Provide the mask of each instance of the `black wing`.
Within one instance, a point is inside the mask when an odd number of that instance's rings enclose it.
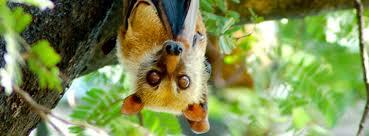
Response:
[[[170,25],[171,30],[173,37],[177,37],[182,31],[184,28],[184,24],[185,20],[189,7],[191,0],[161,0],[161,5],[163,8],[166,18]],[[158,0],[154,0],[152,1],[156,1]]]

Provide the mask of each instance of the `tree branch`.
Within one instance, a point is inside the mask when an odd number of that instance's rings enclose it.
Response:
[[[368,117],[369,111],[369,80],[368,82],[369,74],[369,60],[367,51],[367,47],[365,46],[364,39],[363,29],[364,29],[363,7],[361,0],[355,0],[355,6],[356,10],[358,27],[359,37],[359,45],[360,49],[362,66],[363,70],[363,77],[365,85],[366,91],[366,105],[364,109],[364,113],[363,114],[360,122],[359,127],[357,134],[357,136],[363,136],[364,134],[365,127],[364,126],[366,121]]]
[[[327,12],[346,9],[350,9],[354,8],[354,3],[350,0],[244,0],[239,3],[232,2],[232,0],[227,0],[228,8],[231,10],[237,11],[240,14],[241,18],[240,24],[249,23],[251,22],[251,13],[246,9],[250,8],[259,16],[264,17],[265,20],[269,20],[285,18],[298,18],[317,14],[323,12]],[[363,3],[364,7],[369,5],[369,1],[365,0]]]
[[[17,4],[10,4],[11,7],[21,6],[24,7],[25,11],[33,15],[33,20],[31,25],[22,33],[22,37],[30,44],[42,39],[48,40],[53,48],[60,54],[62,59],[58,66],[63,75],[63,89],[68,88],[74,78],[78,77],[89,71],[93,71],[101,67],[114,63],[114,40],[119,24],[121,20],[120,15],[122,7],[122,0],[106,0],[102,1],[88,0],[65,0],[61,1],[54,1],[55,8],[44,11],[40,11],[39,9]],[[9,96],[4,93],[0,86],[0,136],[5,135],[28,135],[35,126],[43,117],[39,114],[35,112],[30,112],[32,109],[27,102],[14,93]],[[19,88],[26,91],[33,100],[39,104],[49,109],[53,109],[64,94],[56,91],[42,90],[38,85],[38,81],[36,76],[26,68],[22,68],[23,80],[22,84]],[[5,43],[0,36],[0,67],[4,66]]]

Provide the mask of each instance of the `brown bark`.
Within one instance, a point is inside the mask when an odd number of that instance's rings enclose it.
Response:
[[[58,66],[68,79],[63,82],[63,89],[67,88],[70,84],[72,79],[84,74],[95,70],[106,65],[116,63],[116,60],[113,49],[115,44],[115,33],[121,20],[120,16],[122,4],[121,0],[103,0],[99,1],[93,0],[62,0],[58,1],[54,0],[55,8],[51,10],[42,11],[32,8],[27,7],[26,10],[34,16],[32,25],[25,31],[23,35],[27,42],[32,43],[40,39],[47,39],[62,57],[62,60]],[[258,16],[262,16],[266,19],[276,19],[286,17],[297,17],[309,15],[324,11],[353,8],[353,0],[245,0],[238,4],[233,4],[229,3],[229,8],[239,12],[242,16],[241,23],[249,22],[250,14],[247,7],[252,8]],[[27,103],[14,94],[6,96],[0,87],[0,135],[9,135],[13,136],[24,135],[28,135],[40,120],[40,117],[35,113],[31,111]],[[48,90],[41,90],[38,86],[36,77],[28,71],[24,69],[23,76],[23,83],[21,88],[29,93],[36,102],[49,108],[54,108],[64,93]],[[0,67],[4,66],[3,56],[5,52],[4,43],[0,39]],[[367,0],[364,5],[369,5]]]

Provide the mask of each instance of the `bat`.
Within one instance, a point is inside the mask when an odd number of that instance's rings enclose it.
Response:
[[[133,86],[133,93],[125,98],[121,110],[122,114],[132,115],[141,111],[144,107],[154,111],[171,113],[177,115],[184,115],[194,133],[206,133],[209,129],[207,102],[208,87],[207,83],[209,79],[211,71],[210,65],[206,59],[205,54],[207,42],[206,29],[202,20],[199,8],[199,0],[125,0],[124,5],[123,18],[124,20],[118,31],[117,41],[118,55],[119,60],[123,65]]]

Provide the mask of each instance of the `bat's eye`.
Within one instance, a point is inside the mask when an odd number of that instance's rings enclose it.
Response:
[[[146,78],[146,79],[149,85],[150,84],[151,86],[155,86],[159,84],[161,80],[161,75],[159,71],[155,70],[152,70],[148,72]]]
[[[187,89],[189,87],[190,83],[190,78],[188,76],[184,75],[182,77],[181,75],[178,79],[178,86],[182,89]]]

